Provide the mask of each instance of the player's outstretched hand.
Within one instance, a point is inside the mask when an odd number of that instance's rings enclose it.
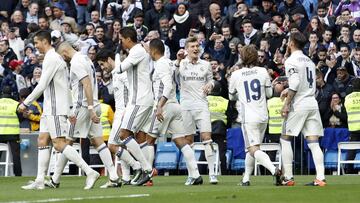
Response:
[[[95,111],[91,110],[90,111],[90,116],[91,120],[95,123],[99,123],[100,122],[100,118],[96,115]]]
[[[18,107],[18,112],[23,113],[27,108],[22,102]]]
[[[163,111],[161,107],[157,107],[156,114],[157,119],[161,122],[164,120],[163,113]]]

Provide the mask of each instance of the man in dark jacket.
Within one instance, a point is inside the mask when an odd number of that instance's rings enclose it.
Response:
[[[17,59],[17,57],[14,51],[9,47],[9,43],[7,39],[0,39],[0,53],[3,57],[3,61],[1,65],[4,67],[4,76],[6,76],[11,70],[9,68],[9,64],[11,60],[16,59]]]
[[[148,27],[149,31],[154,30],[159,30],[160,28],[159,22],[160,18],[164,17],[165,15],[169,20],[170,16],[170,13],[166,10],[164,8],[163,4],[163,0],[155,0],[153,4],[154,6],[154,7],[147,11],[146,10],[145,17],[144,21],[145,20],[144,24]]]

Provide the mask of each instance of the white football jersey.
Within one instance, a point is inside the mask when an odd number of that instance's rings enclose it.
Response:
[[[69,84],[68,77],[68,70],[65,62],[59,54],[58,55],[52,47],[45,55],[42,67],[42,73],[38,84],[29,96],[25,99],[24,104],[28,106],[35,100],[43,94],[44,95],[43,110],[43,115],[54,115],[69,115],[70,105],[69,96],[70,92],[68,84]]]
[[[318,109],[318,104],[315,98],[316,84],[316,80],[315,65],[310,58],[303,54],[302,51],[294,51],[291,55],[285,62],[285,66],[286,76],[288,77],[289,89],[294,90],[296,93],[292,101],[290,111],[306,110],[311,110]]]
[[[171,103],[177,102],[176,97],[176,87],[174,79],[174,74],[173,65],[172,61],[164,56],[154,62],[154,72],[152,76],[153,86],[154,95],[156,105],[162,96],[163,96],[167,98],[167,102],[173,102]]]
[[[240,102],[241,108],[241,112],[238,112],[242,114],[241,123],[268,123],[268,113],[266,99],[272,96],[272,89],[271,84],[270,77],[266,69],[261,67],[253,67],[251,68],[243,68],[232,73],[229,85],[229,93],[230,99],[235,100],[236,97]]]
[[[129,104],[134,105],[149,106],[153,106],[153,99],[152,84],[150,76],[149,64],[150,60],[150,56],[149,55],[141,44],[137,44],[129,50],[129,55],[119,64],[121,66],[115,67],[115,71],[122,73],[126,71],[129,85]]]
[[[86,107],[88,106],[87,99],[85,93],[85,91],[81,82],[82,79],[88,76],[90,80],[92,86],[93,100],[94,106],[98,105],[99,104],[98,97],[98,86],[95,74],[95,67],[92,62],[90,58],[86,55],[81,54],[81,52],[76,52],[78,53],[75,53],[70,62],[70,80],[71,84],[72,94],[73,107],[77,108],[82,107],[80,106]]]
[[[115,106],[116,111],[122,112],[124,111],[126,106],[127,106],[129,95],[128,88],[128,84],[127,75],[124,71],[124,73],[120,73],[113,71],[112,74],[113,86],[114,90]]]
[[[176,69],[176,73],[180,80],[180,103],[183,110],[195,110],[208,109],[207,95],[204,93],[203,88],[206,84],[211,83],[213,84],[213,76],[211,67],[210,63],[204,60],[198,59],[198,61],[194,64],[191,63],[188,58],[186,58],[180,62],[179,68]]]

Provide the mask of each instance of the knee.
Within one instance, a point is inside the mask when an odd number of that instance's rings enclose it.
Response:
[[[248,148],[248,153],[250,153],[250,155],[254,157],[255,152],[261,149],[260,148],[259,146],[252,146]]]
[[[209,132],[203,132],[202,134],[201,132],[201,137],[203,141],[211,140],[211,133]]]
[[[180,149],[186,145],[187,144],[188,144],[186,139],[182,137],[183,138],[178,138],[173,140],[177,147]]]
[[[56,151],[62,152],[67,144],[66,143],[65,139],[63,138],[55,138],[53,141],[53,147],[54,147]]]
[[[48,135],[42,135],[40,134],[38,138],[38,147],[44,147],[49,145],[50,143],[50,139]]]
[[[110,151],[112,154],[116,154],[116,153],[118,150],[118,146],[111,144],[109,144],[108,147]]]
[[[121,129],[120,131],[120,135],[119,136],[121,140],[125,140],[127,138],[131,135],[131,131],[125,129]]]

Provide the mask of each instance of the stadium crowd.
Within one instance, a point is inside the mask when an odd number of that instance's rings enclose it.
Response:
[[[137,32],[137,41],[145,43],[157,38],[162,40],[166,46],[166,56],[175,61],[179,49],[184,48],[186,37],[196,36],[199,42],[202,59],[209,61],[212,67],[213,75],[217,87],[212,94],[216,98],[209,98],[210,105],[212,101],[226,103],[222,109],[224,116],[219,128],[224,129],[239,126],[241,119],[238,115],[239,106],[234,102],[228,102],[228,78],[233,71],[242,68],[242,62],[239,52],[243,46],[251,44],[257,46],[259,66],[266,68],[275,87],[275,95],[280,93],[287,86],[284,68],[289,33],[300,31],[309,39],[303,52],[311,58],[317,67],[316,78],[317,90],[316,95],[324,128],[348,128],[348,116],[344,105],[345,97],[353,92],[352,81],[360,76],[360,2],[355,0],[204,0],[64,0],[14,0],[0,2],[0,90],[6,89],[13,99],[21,102],[36,86],[41,76],[41,69],[44,56],[35,49],[33,42],[34,35],[39,30],[50,31],[54,47],[64,40],[90,58],[96,66],[96,77],[98,81],[100,98],[114,110],[114,91],[111,74],[101,70],[95,59],[99,49],[107,49],[121,54],[122,58],[126,57],[127,51],[123,49],[119,40],[120,28],[125,27],[133,27]],[[19,115],[21,128],[26,128],[30,131],[38,131],[41,113],[42,97],[25,112]],[[216,133],[224,139],[224,131],[213,127],[214,139],[217,143]],[[352,140],[360,140],[360,134],[358,130],[350,136]],[[226,99],[220,101],[217,97]],[[270,137],[278,142],[275,137]]]

